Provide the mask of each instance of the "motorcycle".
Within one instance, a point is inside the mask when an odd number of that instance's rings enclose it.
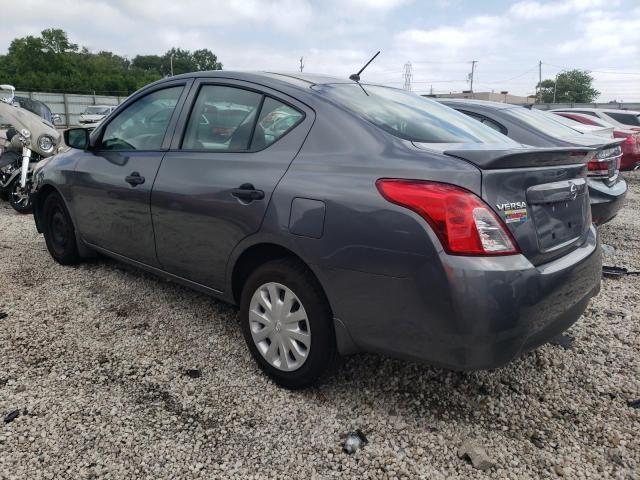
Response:
[[[0,155],[0,191],[2,195],[7,197],[11,206],[20,213],[29,213],[33,210],[30,195],[32,170],[38,162],[55,154],[60,140],[60,135],[52,124],[34,113],[14,105],[15,89],[12,85],[0,85],[0,92],[8,92],[8,95],[0,95],[0,116],[6,124],[12,126],[7,131],[5,146]]]

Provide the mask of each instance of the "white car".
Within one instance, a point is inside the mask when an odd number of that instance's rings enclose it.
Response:
[[[115,110],[117,106],[111,105],[89,105],[85,110],[80,116],[79,121],[80,124],[83,125],[95,126],[105,118],[113,111]]]
[[[611,125],[603,121],[602,123],[608,126],[600,126],[583,124],[573,119],[562,116],[556,113],[553,119],[583,133],[588,134],[601,136],[607,138],[614,138],[614,126]]]
[[[601,119],[615,127],[622,129],[640,130],[640,111],[625,110],[619,109],[580,108],[564,108],[560,109],[554,109],[550,111],[556,112],[579,113],[596,117]]]

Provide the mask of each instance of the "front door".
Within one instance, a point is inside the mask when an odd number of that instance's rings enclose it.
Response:
[[[187,86],[183,83],[156,89],[135,100],[112,119],[98,133],[99,139],[91,150],[86,152],[78,162],[74,175],[74,208],[77,225],[83,240],[99,247],[149,265],[157,265],[150,211],[150,199],[153,182],[163,157],[169,145],[168,128]]]
[[[233,249],[241,240],[259,229],[273,191],[301,146],[313,120],[311,112],[294,100],[246,82],[220,81],[215,84],[200,83],[195,85],[187,102],[192,104],[190,112],[185,108],[178,125],[172,148],[165,156],[157,176],[152,195],[152,214],[158,258],[163,268],[174,274],[217,290],[223,290],[227,261]]]

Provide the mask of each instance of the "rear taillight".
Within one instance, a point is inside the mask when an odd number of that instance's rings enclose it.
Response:
[[[588,176],[595,177],[609,177],[609,160],[598,161],[600,160],[593,160],[588,162],[587,167],[588,165]]]
[[[376,182],[378,190],[389,201],[414,211],[427,221],[433,229],[447,252],[456,255],[477,255],[482,256],[511,255],[520,253],[516,243],[499,217],[476,195],[462,188],[447,184],[426,181],[397,179],[381,179]]]

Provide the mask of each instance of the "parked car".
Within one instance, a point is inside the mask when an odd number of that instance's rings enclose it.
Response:
[[[441,99],[442,103],[470,116],[499,131],[519,143],[541,147],[573,147],[588,146],[597,150],[588,163],[588,184],[593,222],[599,225],[606,223],[615,217],[622,206],[627,193],[627,183],[619,173],[619,163],[622,152],[619,139],[605,139],[601,137],[583,134],[559,122],[553,114],[539,110],[525,108],[504,103],[476,100]]]
[[[617,109],[580,108],[563,108],[559,109],[553,109],[552,112],[568,112],[579,113],[599,118],[616,127],[640,131],[640,111],[636,111]]]
[[[605,138],[614,138],[613,131],[614,133],[614,127],[610,125],[606,126],[602,125],[582,123],[570,117],[558,114],[561,112],[553,112],[557,115],[556,121],[558,121],[573,129],[585,134],[601,136]]]
[[[49,106],[43,102],[26,97],[20,96],[16,96],[14,99],[14,103],[23,108],[39,116],[48,122],[53,125],[60,120],[60,116],[58,114],[54,114]]]
[[[80,125],[90,125],[94,126],[100,122],[105,118],[113,111],[115,110],[116,106],[110,105],[91,105],[86,107],[85,111],[80,115],[79,120]]]
[[[613,130],[612,134],[614,138],[620,138],[624,139],[621,145],[622,149],[622,154],[620,166],[620,170],[631,170],[637,168],[640,164],[640,132],[628,129],[610,126]],[[586,126],[602,126],[609,125],[602,119],[583,114],[570,112],[559,112],[553,112],[560,117],[575,121],[580,122]]]
[[[136,92],[92,132],[79,127],[64,132],[70,150],[55,156],[35,173],[35,221],[54,260],[71,265],[98,251],[240,306],[240,322],[249,350],[261,368],[281,385],[297,389],[313,383],[328,369],[336,355],[361,351],[382,353],[457,369],[491,368],[505,364],[524,351],[538,347],[576,321],[600,286],[601,261],[596,229],[592,226],[586,184],[586,160],[592,149],[584,147],[528,148],[446,106],[403,90],[322,76],[222,72],[192,73],[163,79]],[[202,114],[212,105],[229,105],[247,112],[231,126],[229,116],[207,115],[208,128],[202,128]],[[217,134],[217,121],[234,132],[226,139]]]

